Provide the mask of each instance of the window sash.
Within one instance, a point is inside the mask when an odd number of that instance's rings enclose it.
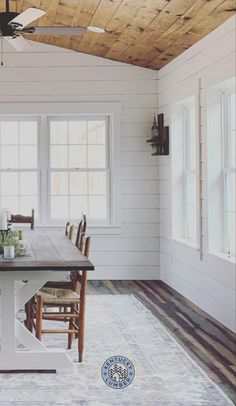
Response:
[[[92,195],[87,192],[86,198],[87,202],[87,216],[91,219],[94,224],[111,224],[111,179],[110,156],[109,133],[109,117],[104,115],[96,116],[76,116],[61,116],[48,116],[47,121],[48,121],[49,143],[49,151],[48,184],[48,212],[47,217],[49,223],[57,223],[61,219],[52,218],[52,201],[54,196],[51,192],[51,174],[61,172],[69,174],[72,173],[83,173],[88,174],[92,172],[105,173],[106,177],[106,195],[101,195],[106,197],[106,218],[90,218],[89,200]],[[100,167],[82,166],[77,168],[73,167],[68,167],[56,168],[51,166],[51,146],[53,145],[68,146],[68,154],[69,152],[69,146],[74,145],[69,142],[68,122],[74,122],[77,121],[85,122],[101,121],[105,121],[105,142],[102,144],[95,143],[97,144],[88,143],[88,138],[85,144],[74,144],[78,146],[86,146],[87,150],[87,158],[88,156],[88,146],[96,145],[104,145],[105,149],[105,165]],[[63,121],[67,122],[67,135],[66,133],[67,143],[53,144],[51,142],[50,123],[54,121]],[[73,197],[68,190],[68,194],[63,196],[67,197],[68,210],[68,216],[73,220],[70,215],[70,202]],[[88,128],[85,136],[89,138]],[[69,164],[69,155],[68,157],[68,166]],[[93,196],[99,196],[98,194]],[[77,219],[79,216],[78,212]]]
[[[28,198],[33,197],[36,199],[35,215],[37,219],[40,215],[39,210],[40,180],[39,157],[39,117],[34,115],[30,116],[23,116],[0,116],[0,123],[8,122],[13,123],[17,123],[17,135],[16,133],[17,142],[6,142],[2,143],[2,139],[1,137],[0,148],[5,147],[5,148],[12,147],[17,148],[18,161],[18,165],[15,167],[0,167],[0,191],[2,191],[2,187],[1,183],[4,176],[4,174],[16,174],[17,184],[16,193],[9,192],[9,193],[0,194],[0,207],[6,206],[3,200],[15,199],[15,203],[19,209],[13,209],[19,211],[23,214],[30,214],[33,207],[28,208],[30,212],[24,210],[23,204],[21,205],[21,201]],[[23,147],[27,147],[32,145],[36,150],[36,162],[35,166],[29,167],[20,165],[20,149]],[[36,128],[37,133],[34,142],[21,142],[20,133],[20,127],[21,123],[26,123],[28,122],[35,122]],[[23,193],[21,188],[22,182],[21,174],[35,174],[37,179],[36,193]]]
[[[51,223],[57,223],[63,219],[53,218],[51,214],[52,206],[52,198],[55,196],[63,196],[67,198],[68,206],[68,217],[72,220],[77,220],[80,214],[79,212],[76,217],[70,216],[70,199],[74,197],[81,196],[86,197],[88,210],[87,208],[86,212],[87,216],[91,220],[92,220],[94,224],[110,224],[111,220],[110,199],[110,186],[111,170],[106,168],[98,168],[92,169],[94,168],[84,169],[57,169],[59,168],[53,169],[54,168],[48,170],[48,191],[49,189],[48,198],[48,221]],[[90,194],[88,190],[87,191],[87,193],[75,195],[70,193],[68,184],[68,193],[62,194],[53,194],[51,190],[51,176],[55,173],[63,173],[68,174],[68,178],[71,173],[83,173],[88,175],[91,173],[104,173],[106,180],[106,194]],[[97,218],[91,218],[89,210],[89,200],[92,196],[96,197],[97,196],[106,196],[106,217],[101,219]],[[87,184],[87,189],[88,189],[88,182]]]
[[[231,127],[232,119],[231,115],[232,113],[231,99],[232,95],[235,95],[235,91],[231,90],[223,90],[221,95],[222,117],[222,173],[223,183],[222,187],[223,191],[223,228],[224,232],[223,241],[223,252],[229,256],[235,256],[235,224],[236,223],[232,224],[235,218],[235,191],[233,190],[232,183],[230,187],[230,178],[236,172],[235,163],[235,154],[234,156],[231,154],[235,153],[235,129]],[[234,207],[229,208],[229,198],[230,194],[232,200],[234,203]],[[234,137],[234,141],[232,146],[233,137]]]
[[[196,166],[196,141],[195,118],[195,108],[191,105],[187,106],[184,106],[183,114],[184,126],[184,136],[183,140],[184,156],[183,179],[184,189],[184,215],[183,213],[184,225],[183,230],[184,234],[184,238],[196,244],[197,236],[196,226],[197,222],[197,196],[196,192],[197,190],[196,177],[197,173]],[[192,188],[195,193],[194,203],[189,203],[189,186],[190,180],[195,174],[195,180]]]

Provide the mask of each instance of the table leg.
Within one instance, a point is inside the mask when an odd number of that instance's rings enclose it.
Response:
[[[40,273],[39,271],[37,280],[30,281],[16,292],[14,280],[17,276],[12,272],[4,272],[4,275],[0,273],[1,281],[1,315],[0,332],[1,339],[0,362],[0,370],[55,370],[66,371],[73,370],[73,364],[69,359],[64,350],[56,351],[49,350],[28,331],[16,318],[17,311],[37,292],[38,288],[51,279],[52,274],[48,272]],[[16,338],[25,348],[22,350],[17,348],[16,343]],[[21,279],[21,273],[19,272],[17,281]],[[24,273],[21,280],[27,280]]]

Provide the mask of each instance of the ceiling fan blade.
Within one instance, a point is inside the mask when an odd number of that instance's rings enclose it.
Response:
[[[28,50],[32,48],[28,41],[23,37],[20,35],[14,38],[10,37],[4,37],[4,39],[5,39],[14,47],[16,51],[20,52]]]
[[[86,32],[87,28],[82,26],[76,27],[56,26],[52,27],[36,26],[33,34],[38,35],[48,35],[63,36],[82,35]]]
[[[24,11],[8,23],[11,25],[15,25],[20,27],[23,28],[34,21],[42,16],[47,12],[39,8],[31,7]]]

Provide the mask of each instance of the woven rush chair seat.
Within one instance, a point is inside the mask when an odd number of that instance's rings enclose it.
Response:
[[[79,302],[79,298],[77,294],[77,293],[70,289],[51,288],[47,288],[43,287],[45,288],[41,288],[37,295],[40,295],[44,304],[55,304],[68,305],[72,303],[77,303]]]
[[[65,289],[62,284],[59,288],[55,286],[43,286],[29,303],[29,319],[30,327],[35,330],[35,333],[38,340],[41,340],[43,334],[58,334],[60,333],[67,334],[68,338],[68,349],[71,349],[73,338],[76,338],[78,342],[78,361],[82,363],[83,357],[85,321],[85,309],[87,278],[87,272],[81,270],[71,271],[71,289]],[[66,328],[50,328],[49,324],[45,329],[43,325],[44,320],[59,321],[63,321],[67,323]],[[86,237],[84,234],[81,243],[82,252],[88,259],[90,244],[90,237]],[[49,310],[53,307],[52,311]]]

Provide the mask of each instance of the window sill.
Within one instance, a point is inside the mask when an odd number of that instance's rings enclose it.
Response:
[[[113,225],[87,225],[87,230],[88,234],[95,235],[116,235],[121,234],[121,225],[115,224]],[[36,224],[35,227],[38,228],[58,229],[63,229],[64,231],[65,225],[65,224],[53,224],[48,223],[50,224]],[[22,225],[19,227],[26,228],[30,228],[26,226],[28,225]]]
[[[175,245],[175,243],[178,244],[185,245],[185,246],[198,251],[198,249],[194,242],[192,242],[188,240],[183,238],[181,239],[182,238],[176,239],[177,238],[172,238],[171,240]]]
[[[210,253],[206,254],[216,259],[219,259],[228,263],[230,263],[235,264],[236,262],[236,257],[234,256],[228,257],[228,255],[224,253],[212,252],[208,252]]]

